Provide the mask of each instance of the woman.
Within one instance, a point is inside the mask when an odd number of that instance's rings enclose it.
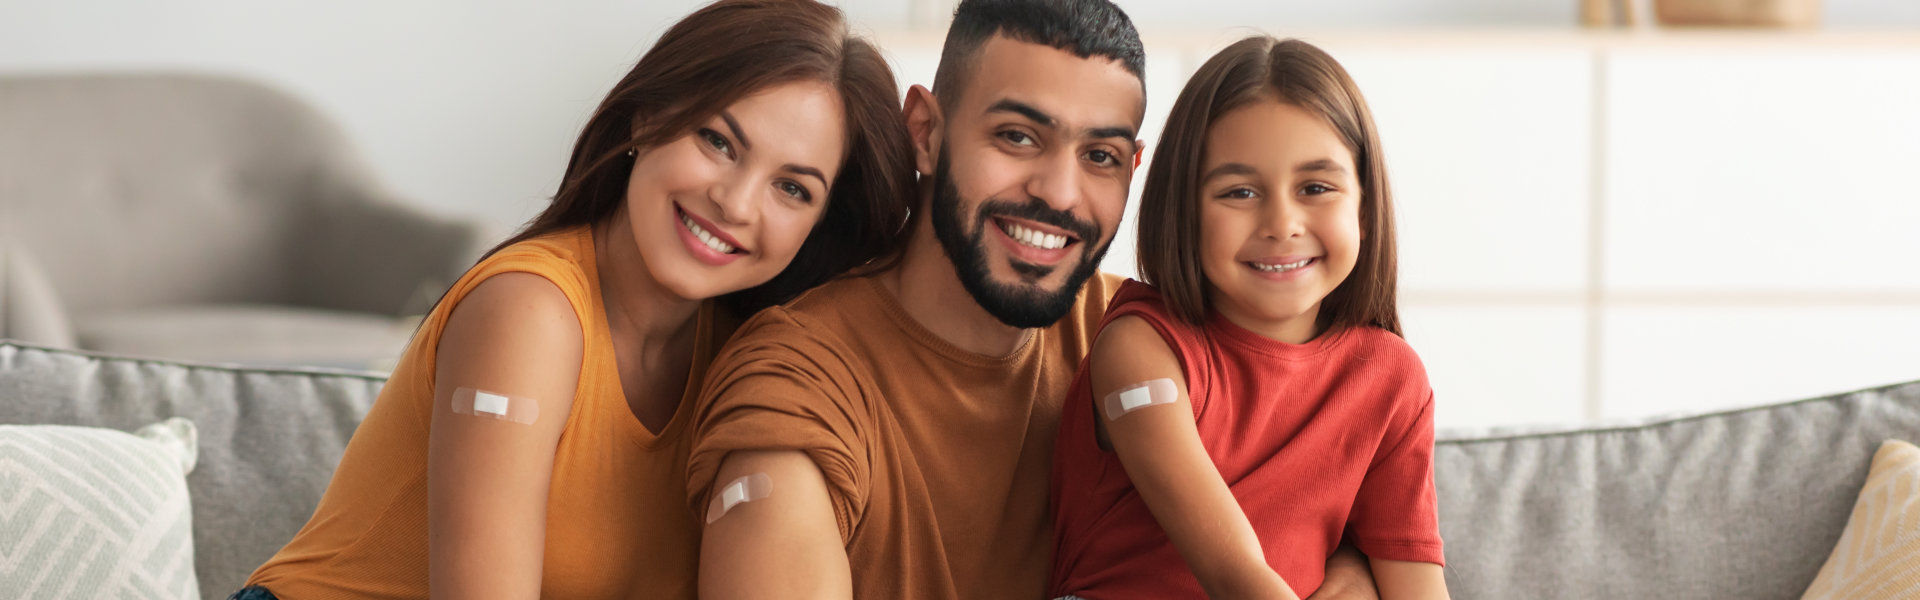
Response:
[[[706,362],[738,319],[891,251],[912,193],[912,165],[892,74],[872,44],[849,35],[839,10],[809,0],[722,0],[693,13],[668,30],[600,105],[580,137],[552,206],[463,275],[429,315],[352,442],[314,516],[286,547],[254,573],[237,598],[693,598],[700,519],[686,508],[683,396],[697,391]]]

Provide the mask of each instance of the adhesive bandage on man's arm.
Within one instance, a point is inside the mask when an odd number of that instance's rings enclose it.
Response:
[[[707,510],[706,523],[712,524],[739,504],[764,499],[771,494],[771,478],[764,473],[754,473],[734,480],[714,493]]]
[[[490,418],[530,425],[537,421],[539,410],[538,402],[533,398],[515,397],[469,388],[457,388],[452,397],[451,411],[456,414]]]
[[[1102,403],[1107,418],[1111,421],[1137,410],[1152,406],[1176,403],[1179,397],[1178,387],[1171,378],[1160,378],[1122,387],[1107,395]]]

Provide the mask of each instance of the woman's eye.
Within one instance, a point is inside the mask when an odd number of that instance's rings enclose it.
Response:
[[[1246,199],[1255,197],[1254,191],[1249,188],[1243,187],[1240,187],[1231,189],[1219,194],[1219,198]]]
[[[1016,145],[1028,146],[1033,145],[1032,138],[1024,133],[1017,131],[1005,131],[998,134],[1004,139]]]
[[[789,181],[781,181],[776,184],[779,190],[789,196],[804,202],[811,202],[811,195],[805,187]]]
[[[734,157],[730,144],[727,139],[712,130],[703,128],[698,131],[704,142],[711,148],[730,158]]]
[[[1095,150],[1087,153],[1087,158],[1097,164],[1103,166],[1110,166],[1118,163],[1114,155],[1108,152],[1101,150]]]
[[[1301,189],[1301,193],[1305,195],[1318,195],[1332,192],[1335,190],[1328,186],[1316,183],[1308,184]]]

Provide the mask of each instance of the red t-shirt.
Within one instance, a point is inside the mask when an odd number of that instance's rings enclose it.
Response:
[[[1433,481],[1432,393],[1419,358],[1399,336],[1374,327],[1357,328],[1297,345],[1279,342],[1239,327],[1216,315],[1203,327],[1190,326],[1170,313],[1153,287],[1129,280],[1114,297],[1102,326],[1120,316],[1137,315],[1155,328],[1181,361],[1201,441],[1257,533],[1269,564],[1304,598],[1322,584],[1326,559],[1345,537],[1368,557],[1444,564]],[[1095,434],[1096,407],[1084,361],[1065,401],[1053,462],[1051,499],[1057,538],[1050,597],[1075,594],[1090,600],[1203,598],[1199,583],[1133,487],[1116,454],[1099,449]]]

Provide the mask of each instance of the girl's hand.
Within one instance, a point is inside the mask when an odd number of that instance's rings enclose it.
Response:
[[[1342,545],[1329,557],[1326,567],[1326,574],[1322,584],[1307,600],[1377,600],[1381,597],[1375,583],[1367,558],[1351,545]]]

